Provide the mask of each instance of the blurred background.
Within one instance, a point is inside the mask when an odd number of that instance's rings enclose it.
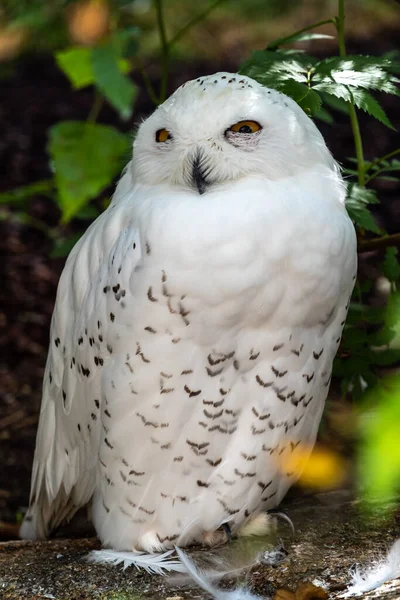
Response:
[[[337,14],[337,0],[222,0],[216,1],[166,0],[162,3],[164,20],[160,23],[160,2],[149,0],[99,0],[77,1],[57,0],[2,0],[0,7],[0,225],[1,268],[0,347],[0,521],[13,523],[28,502],[31,465],[41,396],[41,382],[46,358],[50,320],[58,279],[69,250],[88,225],[107,204],[115,178],[128,159],[134,127],[166,96],[184,81],[221,70],[236,71],[251,52],[312,23],[325,21]],[[338,475],[337,484],[352,480],[356,467],[352,457],[358,436],[359,405],[339,377],[334,380],[320,437],[321,451],[314,468]],[[348,54],[395,55],[400,37],[400,6],[396,0],[350,0],[346,1],[346,41]],[[108,126],[98,131],[100,141],[111,141],[109,153],[98,157],[96,143],[72,166],[63,161],[73,146],[61,148],[59,123],[67,121]],[[336,159],[344,165],[354,155],[353,138],[347,112],[339,110],[316,121]],[[400,206],[397,181],[389,177],[373,182],[381,203],[373,209],[376,221],[388,234],[400,231]],[[366,160],[371,160],[395,150],[398,134],[362,112],[359,116]],[[379,251],[361,255],[360,278],[368,305],[379,308],[386,302],[388,280],[381,276]],[[294,46],[320,58],[337,55],[337,39],[323,37]],[[379,100],[395,127],[400,122],[398,97],[385,95]],[[393,424],[399,415],[399,386],[395,381],[390,398],[397,398],[394,408],[381,418]],[[400,473],[400,458],[395,430],[383,451],[391,455]],[[73,177],[85,180],[88,168],[93,187],[77,191]],[[380,377],[397,369],[395,358],[389,369],[382,365],[373,372]],[[329,22],[314,30],[335,37],[335,29]],[[174,43],[165,51],[164,33]],[[108,168],[101,179],[104,161]]]

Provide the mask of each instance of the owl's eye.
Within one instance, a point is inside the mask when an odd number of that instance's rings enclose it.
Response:
[[[171,139],[171,136],[168,130],[166,129],[159,129],[156,133],[155,138],[157,143],[161,143],[165,142],[170,139]]]
[[[262,129],[261,125],[255,121],[239,121],[239,122],[231,126],[229,130],[235,133],[250,134],[256,133]]]

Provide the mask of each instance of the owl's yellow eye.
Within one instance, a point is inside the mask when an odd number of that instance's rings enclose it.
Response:
[[[167,129],[161,129],[156,132],[156,137],[155,135],[156,142],[165,142],[172,137]]]
[[[237,133],[250,134],[255,133],[261,130],[261,125],[255,121],[240,121],[230,127],[230,131]]]

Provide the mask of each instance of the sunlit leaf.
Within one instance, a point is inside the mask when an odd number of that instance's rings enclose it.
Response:
[[[55,53],[56,62],[60,68],[66,75],[75,89],[80,89],[94,83],[94,75],[91,63],[91,49],[86,47],[71,47],[65,50]]]
[[[324,84],[335,84],[347,86],[353,91],[353,88],[361,88],[381,91],[393,94],[400,94],[399,89],[397,85],[400,81],[387,70],[391,63],[387,59],[375,57],[356,55],[357,56],[337,57],[328,58],[318,62],[315,66],[315,71],[313,75],[313,87],[322,91]]]
[[[58,191],[58,202],[61,208],[64,222],[69,221],[87,202],[101,192],[112,180],[115,175],[120,172],[123,160],[126,156],[129,148],[128,138],[111,127],[74,121],[66,121],[59,123],[51,128],[50,133],[49,151],[52,159],[55,171],[55,179]]]
[[[242,65],[240,72],[249,76],[256,80],[261,84],[286,94],[298,103],[308,115],[313,115],[317,113],[321,106],[321,100],[319,94],[310,88],[308,84],[309,79],[312,68],[312,61],[309,56],[296,54],[292,57],[279,51],[275,52],[267,51],[258,51],[253,53],[251,59]]]

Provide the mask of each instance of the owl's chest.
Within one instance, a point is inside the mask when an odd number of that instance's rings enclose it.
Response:
[[[332,236],[327,236],[324,227],[308,222],[303,213],[274,226],[275,219],[261,210],[240,222],[235,213],[228,224],[219,220],[219,232],[214,219],[208,223],[208,227],[195,226],[191,221],[177,232],[171,229],[157,230],[148,229],[143,237],[144,257],[134,293],[150,301],[146,308],[158,313],[161,319],[166,315],[184,326],[219,328],[226,330],[244,327],[261,327],[273,320],[275,324],[296,325],[310,321],[310,325],[324,318],[334,306],[340,291],[341,267],[331,257]]]

